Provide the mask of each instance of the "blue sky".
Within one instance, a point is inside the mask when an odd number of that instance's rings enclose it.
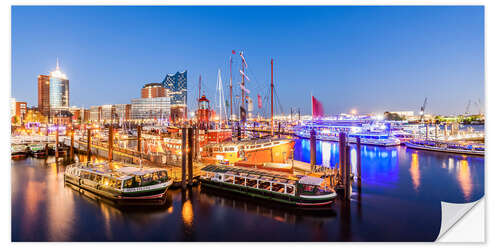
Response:
[[[484,7],[354,7],[159,7],[37,7],[13,6],[12,11],[12,94],[16,99],[27,101],[30,106],[37,106],[37,76],[54,70],[57,56],[62,69],[70,80],[70,105],[84,106],[119,103],[130,103],[130,99],[140,97],[140,89],[145,83],[161,81],[167,73],[188,70],[188,96],[190,107],[194,107],[199,75],[203,77],[203,89],[210,99],[214,99],[218,67],[222,72],[223,84],[228,86],[230,50],[243,51],[248,64],[249,88],[255,100],[257,93],[267,99],[270,80],[270,58],[275,59],[275,80],[280,105],[287,114],[292,106],[305,114],[311,111],[310,97],[311,93],[323,102],[325,113],[330,114],[349,111],[355,107],[360,113],[402,110],[418,110],[425,97],[429,97],[428,108],[430,112],[445,114],[463,113],[469,99],[484,102]],[[233,84],[240,81],[236,68],[240,67],[239,57],[233,57]],[[471,105],[471,112],[477,112],[477,106]]]

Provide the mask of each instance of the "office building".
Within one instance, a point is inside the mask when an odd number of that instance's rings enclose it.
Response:
[[[131,108],[131,119],[135,120],[154,119],[158,120],[162,119],[167,119],[170,115],[170,97],[157,97],[155,98],[142,98],[132,99]]]
[[[51,115],[63,110],[69,110],[69,81],[64,73],[60,72],[59,63],[57,63],[56,70],[50,73],[50,85],[49,89],[50,103],[50,111]]]
[[[38,109],[43,115],[48,116],[50,111],[50,76],[46,75],[39,75],[38,78]]]

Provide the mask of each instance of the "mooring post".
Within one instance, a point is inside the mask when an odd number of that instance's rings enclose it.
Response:
[[[143,126],[139,125],[137,127],[137,151],[139,152],[139,156],[142,160],[142,154],[141,141],[142,131],[142,127]]]
[[[278,122],[278,138],[281,138],[281,122]]]
[[[241,139],[241,127],[239,122],[238,121],[237,133],[238,141],[242,140]]]
[[[182,149],[181,168],[181,184],[182,188],[186,188],[186,153],[187,133],[187,128],[183,127],[182,130]]]
[[[194,144],[194,158],[196,162],[199,158],[200,157],[199,152],[199,130],[198,126],[195,126]]]
[[[356,150],[357,152],[356,157],[357,173],[357,177],[359,183],[361,180],[361,141],[359,137],[358,137],[356,141]]]
[[[310,134],[310,160],[311,172],[314,172],[316,164],[316,131],[313,129],[311,129]]]
[[[448,126],[447,121],[444,125],[444,138],[447,142],[448,138]]]
[[[74,157],[74,129],[72,126],[70,134],[71,138],[70,149],[70,160],[73,161]]]
[[[91,162],[90,161],[91,153],[91,130],[89,127],[87,130],[87,163]]]
[[[114,139],[113,132],[113,128],[112,124],[110,124],[108,134],[108,161],[111,162],[112,162],[113,158],[113,137]]]
[[[194,129],[195,128],[192,127],[188,128],[188,172],[188,185],[190,185],[190,187],[193,183],[193,163],[194,147],[194,143],[193,139],[194,133]]]
[[[56,137],[55,150],[55,154],[56,160],[59,156],[59,127],[60,126],[56,125]]]
[[[350,182],[351,164],[350,153],[350,147],[347,143],[345,146],[345,156],[346,154],[345,161],[345,166],[344,181],[345,185],[344,192],[346,200],[349,200],[350,198],[350,191],[351,187]]]
[[[345,132],[340,132],[339,135],[339,169],[338,173],[340,174],[340,179],[343,185],[344,183],[345,185],[344,178],[345,159],[346,157],[345,152],[346,140],[346,136]]]

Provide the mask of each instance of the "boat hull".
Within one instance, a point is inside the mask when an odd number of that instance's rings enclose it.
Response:
[[[242,155],[237,152],[215,152],[213,159],[211,163],[217,162],[216,158],[222,158],[230,164],[233,164],[237,162],[249,165],[257,165],[262,164],[266,162],[277,163],[286,163],[288,159],[290,159],[293,152],[295,141],[291,140],[285,143],[282,143],[268,147],[252,149],[248,149],[244,151],[244,155]]]
[[[312,197],[291,195],[273,192],[272,191],[253,188],[229,183],[213,181],[208,179],[201,179],[202,186],[239,194],[244,195],[248,197],[257,198],[264,200],[275,202],[286,205],[290,206],[301,207],[330,207],[334,202],[336,195],[331,195],[323,197]]]
[[[446,148],[434,147],[414,144],[410,142],[406,142],[405,145],[409,148],[416,149],[433,151],[440,152],[458,154],[463,154],[480,156],[484,156],[484,150],[483,152],[479,151],[465,150]]]

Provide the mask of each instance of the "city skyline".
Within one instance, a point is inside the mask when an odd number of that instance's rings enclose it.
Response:
[[[37,106],[37,75],[44,75],[53,70],[54,60],[58,57],[65,72],[70,80],[70,106],[83,106],[87,108],[94,105],[129,103],[131,99],[140,97],[140,90],[145,83],[161,81],[166,74],[188,70],[188,103],[191,112],[196,105],[198,78],[202,74],[203,89],[209,99],[214,100],[217,68],[222,69],[224,88],[229,84],[229,58],[232,50],[243,51],[248,64],[250,82],[248,86],[255,101],[257,93],[266,97],[270,80],[270,58],[275,59],[275,84],[284,113],[289,113],[290,107],[299,108],[303,114],[311,113],[310,93],[322,101],[327,115],[356,110],[360,113],[378,113],[386,111],[418,110],[425,97],[429,97],[428,112],[443,114],[464,113],[468,100],[484,102],[484,11],[482,7],[285,7],[20,7],[14,6],[12,12],[12,97],[28,102],[29,106]],[[233,55],[233,80],[234,92],[239,93],[239,55]],[[36,17],[42,14],[51,14],[52,20],[42,20]],[[33,36],[41,38],[36,44],[26,38]],[[470,112],[475,113],[478,108],[473,105]],[[43,37],[39,37],[39,32],[48,33]],[[97,16],[91,20],[85,19],[91,15]]]

